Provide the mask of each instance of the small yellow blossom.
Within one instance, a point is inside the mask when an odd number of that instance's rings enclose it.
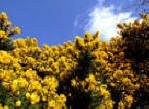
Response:
[[[9,106],[7,105],[5,105],[3,109],[9,109]]]
[[[76,80],[72,79],[74,80],[71,80],[71,82],[72,86],[76,86],[77,84]]]
[[[27,92],[26,94],[26,98],[29,99],[30,97],[30,93]]]
[[[43,102],[47,101],[47,97],[46,96],[42,96],[42,100]]]
[[[125,97],[125,99],[128,103],[132,103],[133,101],[133,97],[130,95],[129,95]]]
[[[31,104],[35,104],[39,102],[40,101],[40,97],[35,93],[32,93],[30,97],[31,103]]]
[[[6,13],[4,12],[3,12],[0,14],[0,18],[6,20],[8,18]]]
[[[118,109],[125,109],[125,106],[123,102],[121,100],[119,103]]]
[[[16,103],[16,106],[19,107],[21,106],[21,101],[19,99]]]
[[[1,30],[0,31],[0,38],[6,38],[8,36],[5,35],[5,31]]]
[[[49,101],[48,105],[50,106],[48,107],[55,107],[55,102],[56,101],[53,100]]]
[[[7,26],[9,26],[13,24],[9,21],[7,21]]]
[[[20,34],[21,31],[19,27],[16,27],[12,29],[13,34]]]

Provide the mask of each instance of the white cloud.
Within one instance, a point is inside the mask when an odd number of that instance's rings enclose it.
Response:
[[[116,14],[113,12],[116,10],[116,6],[115,8],[114,5],[112,5],[108,7],[104,7],[103,4],[104,0],[99,0],[101,1],[97,0],[99,1],[99,4],[94,7],[93,11],[92,11],[87,15],[89,16],[88,23],[85,27],[84,29],[85,31],[87,30],[91,32],[91,33],[95,33],[98,29],[100,32],[100,39],[102,36],[102,39],[109,41],[109,40],[112,36],[116,36],[118,35],[117,33],[118,29],[116,25],[119,23],[121,23],[125,21],[130,22],[132,22],[135,18],[130,16],[133,13],[129,12],[123,12]],[[117,8],[118,9],[117,11],[121,8]]]

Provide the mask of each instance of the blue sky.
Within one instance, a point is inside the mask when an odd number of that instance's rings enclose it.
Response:
[[[7,13],[9,21],[11,21],[14,25],[15,26],[19,26],[21,29],[21,34],[16,37],[24,38],[28,36],[37,38],[39,42],[39,46],[45,43],[49,45],[54,45],[63,44],[64,41],[73,40],[74,40],[75,36],[77,35],[82,36],[86,30],[91,31],[89,32],[93,33],[97,30],[101,30],[101,36],[100,34],[101,39],[105,39],[107,40],[113,35],[117,35],[116,33],[114,34],[111,32],[116,31],[116,27],[114,25],[119,22],[123,22],[125,20],[132,20],[138,16],[134,13],[134,9],[126,7],[133,3],[132,0],[121,0],[121,2],[118,0],[1,0],[0,7],[0,12],[4,11],[5,12]],[[105,31],[109,30],[109,33]]]

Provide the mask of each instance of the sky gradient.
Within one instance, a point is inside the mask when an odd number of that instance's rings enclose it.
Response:
[[[113,21],[117,20],[118,22],[125,21],[121,18],[119,18],[124,16],[126,21],[126,19],[131,19],[136,17],[137,15],[133,13],[131,13],[135,11],[134,10],[126,7],[130,5],[133,0],[122,0],[120,3],[119,0],[3,0],[0,4],[0,12],[5,11],[8,16],[8,20],[12,22],[15,26],[19,26],[21,29],[21,34],[16,36],[18,38],[24,38],[28,36],[32,38],[32,37],[36,37],[38,39],[40,47],[43,44],[54,45],[63,44],[64,41],[73,40],[74,40],[75,36],[77,35],[82,36],[86,30],[93,32],[100,29],[102,34],[101,35],[101,39],[105,39],[110,37],[104,37],[104,34],[108,28],[113,28],[115,29],[109,31],[111,31],[111,33],[116,30],[115,27],[111,27],[117,23],[117,22],[107,24],[104,28],[104,24],[102,18],[107,19],[108,21],[109,16]],[[107,14],[103,16],[103,12],[107,12]],[[107,9],[109,11],[104,11]],[[99,25],[97,24],[101,25],[103,26],[97,26]],[[127,15],[126,17],[126,13],[127,11]],[[110,34],[113,35],[115,34]]]

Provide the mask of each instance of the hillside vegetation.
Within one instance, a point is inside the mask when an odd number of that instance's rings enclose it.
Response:
[[[83,37],[76,36],[74,41],[68,41],[63,43],[63,45],[51,46],[44,44],[40,48],[38,45],[38,40],[35,38],[26,37],[25,39],[21,38],[13,39],[13,36],[21,33],[19,27],[12,27],[11,23],[8,19],[6,13],[2,12],[0,15],[0,109],[135,109],[139,105],[143,106],[144,104],[148,102],[149,92],[149,19],[147,18],[147,14],[140,14],[142,21],[135,19],[133,23],[129,23],[118,24],[120,36],[112,37],[109,42],[100,40],[98,31],[92,35],[87,31]]]

